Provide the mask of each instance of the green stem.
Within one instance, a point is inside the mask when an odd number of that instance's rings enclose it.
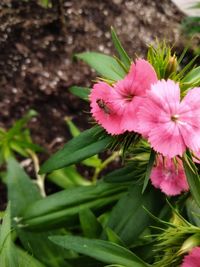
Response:
[[[38,173],[40,168],[39,161],[39,160],[36,154],[31,150],[27,149],[27,151],[31,157],[32,161],[33,161],[34,169],[36,177],[36,183],[39,189],[42,196],[45,197],[46,195],[44,183],[45,179],[45,175],[41,175]]]
[[[97,167],[96,168],[93,176],[92,179],[92,180],[95,184],[101,171],[104,169],[112,162],[117,158],[120,156],[120,152],[118,151],[116,152],[115,152],[109,157],[104,161]]]

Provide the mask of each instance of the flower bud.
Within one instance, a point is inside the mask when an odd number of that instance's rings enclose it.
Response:
[[[171,74],[174,72],[176,72],[178,67],[177,56],[176,58],[175,54],[172,56],[170,56],[166,69],[166,73],[165,75],[166,77],[164,78],[168,78],[170,75]]]
[[[182,246],[178,252],[178,255],[184,254],[189,252],[191,249],[200,245],[200,234],[195,234],[191,236],[187,239],[186,239],[182,245]]]

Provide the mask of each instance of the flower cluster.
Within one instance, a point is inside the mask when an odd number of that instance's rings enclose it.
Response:
[[[100,82],[94,85],[90,95],[91,107],[91,112],[94,118],[109,134],[116,135],[122,134],[126,132],[135,132],[140,134],[147,139],[153,149],[158,153],[166,158],[165,167],[159,159],[157,166],[152,170],[151,178],[153,185],[160,188],[164,192],[169,195],[176,195],[183,191],[188,190],[188,186],[181,163],[179,162],[176,168],[172,162],[173,158],[183,155],[187,148],[198,154],[200,150],[200,88],[194,88],[190,90],[182,100],[179,84],[170,79],[166,80],[158,80],[155,70],[147,60],[139,59],[132,64],[128,73],[123,79],[111,85],[105,82]]]

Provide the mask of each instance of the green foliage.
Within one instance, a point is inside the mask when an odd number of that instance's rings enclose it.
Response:
[[[145,168],[144,168],[136,162],[132,162],[123,167],[113,171],[109,173],[103,177],[104,181],[108,182],[109,183],[117,183],[130,182],[132,181],[137,182],[141,177],[144,174]]]
[[[79,173],[74,165],[73,165],[57,170],[54,171],[47,176],[48,180],[49,180],[62,188],[67,189],[68,187],[72,187],[82,185],[90,185],[91,183],[91,182],[87,180],[79,174]]]
[[[144,181],[142,192],[144,192],[148,184],[148,183],[150,176],[154,163],[156,154],[154,150],[152,148],[150,155],[146,171]]]
[[[196,87],[200,86],[200,66],[194,68],[186,74],[186,75],[181,81],[181,86],[182,92],[186,93],[184,92],[186,91],[187,93],[187,89],[194,87]]]
[[[53,234],[60,233],[59,231],[55,232],[49,232],[45,231],[40,233],[32,233],[25,230],[19,229],[16,223],[19,223],[23,212],[26,210],[27,206],[37,201],[42,198],[36,185],[31,180],[19,165],[14,159],[8,159],[8,172],[7,176],[8,192],[8,197],[10,202],[11,216],[14,228],[17,232],[17,234],[25,249],[32,255],[41,261],[41,262],[50,267],[59,267],[63,264],[64,266],[64,258],[65,253],[56,246],[49,241],[48,236]]]
[[[167,78],[169,77],[171,73],[168,72],[168,68],[171,57],[172,59],[171,49],[165,42],[161,43],[160,44],[157,40],[157,45],[156,47],[152,46],[149,46],[147,57],[147,58],[150,63],[154,68],[157,74],[158,78],[158,79]]]
[[[88,256],[93,257],[98,260],[108,263],[120,264],[127,267],[144,267],[150,266],[144,262],[133,253],[125,248],[113,243],[106,241],[93,239],[93,240],[88,239],[80,237],[70,236],[53,236],[49,238],[51,240],[62,247],[76,251],[77,253],[81,253]]]
[[[111,142],[112,138],[111,136],[102,136],[102,129],[99,127],[94,127],[90,129],[83,132],[78,136],[73,139],[66,144],[62,149],[52,156],[50,158],[47,162],[45,162],[41,168],[40,173],[45,173],[50,172],[57,169],[65,167],[84,160],[85,159],[90,157],[100,152],[105,150]]]
[[[102,162],[98,155],[95,155],[89,158],[87,158],[81,162],[83,165],[91,167],[98,168],[100,165],[101,167]],[[75,137],[81,134],[81,132],[80,131],[69,117],[66,117],[65,120],[71,133],[73,137]]]
[[[41,6],[45,8],[51,8],[52,6],[52,1],[50,0],[37,0],[37,3]],[[31,1],[29,0],[23,0],[21,1],[27,2]]]
[[[122,66],[121,66],[117,60],[112,57],[100,53],[92,52],[86,52],[84,53],[76,54],[75,57],[84,61],[85,62],[94,69],[101,75],[105,78],[110,80],[112,81],[116,81],[123,78],[124,77],[126,73]]]
[[[40,5],[45,8],[53,7],[52,6],[51,0],[38,0]]]
[[[92,238],[97,238],[99,237],[101,232],[102,232],[102,227],[100,223],[97,219],[93,212],[89,209],[83,209],[79,214],[80,224],[83,231],[85,237]]]
[[[197,204],[193,197],[189,197],[186,201],[186,207],[187,213],[189,220],[192,224],[197,226],[200,227],[200,208]]]
[[[120,238],[127,246],[132,246],[139,236],[145,229],[149,224],[150,226],[151,219],[149,215],[144,208],[144,207],[149,211],[153,213],[158,214],[162,205],[162,200],[158,193],[153,190],[148,191],[142,194],[142,187],[138,185],[133,185],[129,190],[126,195],[121,198],[113,209],[111,213],[106,226],[112,229]],[[159,198],[159,203],[157,202]]]
[[[196,167],[194,163],[193,162],[192,157],[189,151],[188,150],[184,157],[183,162],[185,172],[192,195],[198,206],[200,207],[200,178]]]
[[[1,128],[0,129],[0,164],[4,163],[10,156],[15,156],[13,155],[18,154],[24,157],[29,157],[28,150],[36,151],[37,152],[42,151],[42,148],[37,145],[33,144],[32,139],[31,141],[30,133],[26,126],[29,120],[38,114],[35,111],[31,110],[23,118],[19,120],[7,131]]]
[[[173,212],[173,216],[171,222],[167,222],[160,220],[156,218],[162,226],[158,228],[159,232],[153,237],[156,237],[155,242],[156,240],[155,250],[156,256],[156,260],[153,266],[160,267],[160,266],[167,267],[176,267],[180,265],[182,261],[182,254],[187,252],[193,247],[191,247],[187,251],[185,242],[186,242],[188,238],[192,237],[193,235],[200,234],[200,228],[194,226],[187,221],[181,216],[177,210],[170,205]],[[199,240],[200,243],[200,237]]]
[[[76,96],[77,96],[82,99],[86,101],[89,101],[88,97],[89,97],[90,92],[90,88],[75,86],[73,86],[69,88],[69,91]]]
[[[169,78],[180,83],[180,88],[183,93],[183,95],[185,90],[196,86],[199,86],[200,82],[199,77],[199,70],[198,66],[197,69],[194,64],[197,58],[197,56],[195,57],[187,64],[182,68],[179,67],[182,63],[184,57],[188,49],[187,47],[182,53],[179,58],[174,54],[172,54],[172,50],[165,42],[161,43],[157,42],[157,46],[156,47],[152,46],[149,47],[148,52],[148,57],[147,55],[148,60],[152,65],[157,73],[158,79],[165,79]]]
[[[127,190],[128,184],[124,184],[119,186],[114,184],[109,184],[99,181],[96,185],[86,186],[81,186],[67,189],[51,195],[34,203],[28,207],[25,211],[23,215],[23,219],[20,223],[24,227],[30,229],[38,229],[55,228],[58,224],[61,226],[67,225],[72,227],[76,225],[78,221],[78,216],[80,212],[86,209],[90,209],[93,211],[97,212],[110,205],[115,203]]]
[[[122,46],[122,45],[114,29],[114,28],[111,27],[111,34],[114,46],[120,57],[121,62],[123,63],[128,73],[129,67],[130,69],[131,60],[126,52]]]
[[[8,205],[7,209],[4,215],[2,224],[0,228],[0,266],[5,267],[28,267],[26,266],[35,267],[45,267],[45,266],[26,252],[20,248],[15,245],[12,239],[11,214],[10,216],[10,205]]]
[[[183,20],[182,24],[183,30],[187,35],[192,36],[196,34],[199,34],[200,32],[200,16],[198,17],[188,17]]]

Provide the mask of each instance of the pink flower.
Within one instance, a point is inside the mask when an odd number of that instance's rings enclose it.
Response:
[[[167,158],[166,157],[164,161],[160,155],[158,158],[157,166],[153,168],[150,177],[150,179],[152,183],[156,188],[160,188],[162,192],[169,196],[174,196],[179,194],[183,191],[187,191],[189,188],[183,168],[182,163],[180,159],[177,159],[177,161],[176,166],[172,159]]]
[[[114,135],[123,133],[123,131],[120,127],[121,121],[121,116],[119,116],[113,107],[112,101],[113,95],[114,94],[115,94],[114,88],[108,85],[108,84],[104,82],[100,82],[94,85],[90,95],[91,107],[91,112],[96,121],[109,133]]]
[[[151,84],[157,81],[157,77],[155,72],[152,66],[145,60],[140,59],[136,61],[136,64],[132,64],[129,72],[123,80],[121,80],[112,86],[110,86],[104,82],[100,82],[94,85],[90,95],[91,107],[91,112],[96,121],[109,133],[113,135],[121,134],[128,130],[129,131],[137,131],[138,120],[136,114],[141,103],[146,95],[146,91],[150,89]]]
[[[182,264],[181,267],[200,267],[200,247],[197,247],[193,248],[189,254],[185,256]]]
[[[137,131],[138,125],[138,119],[136,115],[138,111],[139,107],[143,101],[147,91],[150,89],[151,85],[157,81],[157,76],[155,71],[151,65],[147,61],[142,59],[138,59],[135,64],[133,63],[130,68],[128,75],[122,80],[118,81],[114,86],[116,92],[113,96],[113,103],[117,111],[122,117],[121,123],[120,127],[125,131]]]
[[[139,127],[138,131],[143,135],[148,137],[148,140],[153,148],[158,152],[162,153],[163,155],[171,158],[178,155],[182,156],[187,147],[195,152],[200,150],[200,104],[200,88],[195,88],[189,91],[182,101],[180,101],[180,89],[177,83],[171,80],[162,80],[153,85],[150,90],[137,115],[139,120]]]

